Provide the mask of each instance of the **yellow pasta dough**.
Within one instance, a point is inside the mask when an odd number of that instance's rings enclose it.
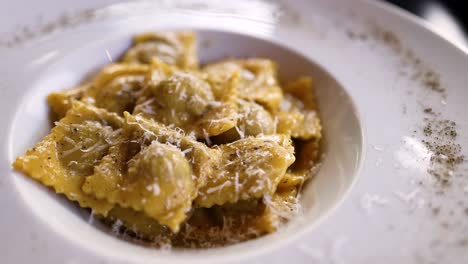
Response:
[[[203,145],[159,124],[126,114],[126,119],[123,132],[119,143],[112,148],[109,153],[95,169],[95,173],[86,179],[83,189],[86,193],[92,194],[111,203],[116,203],[123,207],[130,207],[137,211],[142,211],[162,224],[169,226],[174,232],[178,231],[180,225],[185,219],[196,193],[197,179],[203,182],[204,174],[210,170],[202,170],[209,162],[196,162],[200,159],[210,160],[211,156],[201,154],[209,149]],[[191,163],[195,163],[192,169]]]
[[[282,133],[291,135],[294,138],[304,139],[319,138],[321,137],[321,129],[320,120],[317,113],[315,98],[312,93],[311,78],[304,77],[285,85],[285,89],[286,93],[282,101],[279,109],[276,113],[275,117],[277,125],[277,133]]]
[[[105,66],[92,82],[84,94],[84,100],[88,101],[99,107],[107,109],[108,111],[123,115],[123,111],[133,111],[139,94],[143,87],[146,77],[149,73],[150,68],[148,65],[128,64],[110,64],[112,65]]]
[[[25,156],[18,157],[13,165],[15,169],[21,171],[44,184],[53,187],[57,193],[64,194],[69,199],[77,202],[83,207],[91,207],[96,213],[105,214],[112,208],[111,204],[93,197],[82,192],[81,187],[87,176],[93,174],[94,166],[99,164],[103,156],[107,154],[109,147],[114,144],[121,130],[122,120],[117,115],[108,113],[89,105],[74,101],[72,108],[64,118],[60,120],[48,135],[32,149],[28,150]]]
[[[101,165],[96,168],[95,174],[87,179],[83,187],[85,191],[92,188],[98,188],[103,189],[108,192],[113,191],[113,196],[107,195],[102,199],[108,199],[109,202],[118,204],[124,207],[130,207],[137,211],[143,211],[149,216],[157,220],[161,224],[166,225],[177,233],[180,223],[184,221],[186,217],[186,213],[190,210],[192,201],[195,194],[195,185],[189,163],[185,158],[182,152],[174,146],[160,143],[155,141],[129,160],[126,172],[121,172],[124,160],[120,161],[121,164],[115,162],[119,162],[118,157],[112,157],[119,154],[112,152],[103,160]],[[105,179],[110,173],[114,176],[118,176],[117,187],[115,190],[96,185],[107,181]]]
[[[184,72],[176,72],[167,79],[153,85],[150,84],[147,88],[144,95],[140,98],[135,109],[134,114],[140,114],[145,117],[149,118],[172,127],[178,127],[188,134],[192,134],[198,138],[204,138],[217,135],[235,126],[236,122],[237,105],[235,101],[237,93],[238,75],[235,73],[222,79],[222,82],[215,83],[210,78]]]
[[[318,159],[319,147],[317,140],[310,140],[305,142],[301,142],[301,145],[299,149],[296,154],[297,158],[295,162],[288,170],[288,171],[278,185],[278,189],[284,190],[294,186],[298,186],[304,184],[309,178],[313,177],[319,167]]]
[[[285,173],[287,169],[295,160],[290,140],[282,136],[261,136],[242,139],[225,145],[220,145],[220,149],[222,156],[221,161],[217,166],[217,173],[210,175],[205,186],[200,187],[196,203],[204,207],[210,207],[214,205],[221,205],[227,203],[232,203],[242,200],[261,197],[266,194],[273,194],[279,182]]]
[[[89,89],[89,85],[82,85],[75,88],[68,90],[53,92],[48,95],[47,100],[48,104],[52,111],[54,120],[62,119],[66,114],[68,110],[72,107],[73,101],[80,100],[83,96],[86,90]]]
[[[272,117],[270,113],[260,105],[254,102],[250,101],[246,101],[242,99],[238,99],[238,111],[237,115],[238,117],[236,126],[214,138],[215,142],[220,143],[232,142],[239,139],[249,136],[254,136],[262,134],[268,135],[273,133],[275,129],[275,125]]]
[[[239,94],[240,98],[257,102],[273,110],[278,109],[279,106],[283,97],[283,93],[277,81],[277,66],[272,60],[256,58],[255,59],[235,60],[228,60],[216,63],[210,64],[204,67],[204,71],[215,75],[223,72],[240,71],[240,83]]]
[[[126,138],[126,142],[128,146],[129,156],[134,155],[143,148],[151,143],[152,141],[157,140],[158,142],[171,144],[176,146],[182,151],[192,167],[193,174],[196,178],[197,182],[197,186],[201,186],[205,184],[208,176],[213,173],[214,168],[213,164],[217,163],[220,155],[217,150],[208,148],[205,144],[198,142],[193,138],[185,135],[179,130],[171,129],[161,124],[145,118],[139,115],[136,116],[125,113],[124,135]]]

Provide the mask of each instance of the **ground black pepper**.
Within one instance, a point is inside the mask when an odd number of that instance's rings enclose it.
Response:
[[[458,166],[465,161],[461,146],[456,141],[458,133],[456,123],[443,117],[441,112],[436,113],[437,106],[422,106],[422,111],[426,115],[419,126],[422,127],[422,142],[429,151],[432,152],[430,167],[427,172],[434,177],[440,183],[444,186],[450,185],[450,180]],[[441,81],[440,75],[430,68],[410,49],[404,47],[399,37],[391,31],[373,22],[367,21],[368,33],[362,32],[357,32],[351,29],[345,29],[344,32],[351,40],[360,41],[375,41],[387,47],[397,55],[400,61],[402,66],[409,66],[412,70],[411,79],[420,83],[422,88],[436,96],[440,96],[444,103],[447,96],[447,90],[443,85]],[[409,72],[401,71],[399,75],[407,76]],[[413,94],[413,91],[409,90],[407,94]],[[406,112],[406,106],[403,106],[403,112]],[[412,131],[417,133],[417,129]]]
[[[455,172],[457,166],[465,161],[465,157],[462,153],[462,147],[455,141],[458,135],[456,122],[446,119],[444,119],[441,113],[434,113],[431,107],[431,111],[425,111],[429,108],[425,108],[424,113],[431,115],[423,119],[424,124],[423,129],[424,138],[422,142],[428,150],[432,153],[430,158],[431,166],[427,172],[436,178],[442,185],[448,185]]]
[[[402,65],[410,65],[413,71],[411,78],[412,79],[421,83],[424,88],[438,94],[445,99],[447,95],[446,89],[442,84],[439,74],[424,64],[422,60],[416,56],[412,50],[404,47],[401,42],[400,38],[393,32],[373,22],[369,21],[367,23],[368,29],[368,33],[362,32],[357,32],[351,29],[345,29],[345,33],[349,39],[360,41],[375,41],[386,46],[399,56]],[[405,76],[409,73],[400,70],[400,75]]]
[[[435,242],[428,247],[430,252],[449,250],[453,252],[466,252],[466,247],[468,243],[466,219],[468,215],[468,208],[466,204],[466,199],[468,192],[468,183],[465,153],[458,141],[460,136],[459,128],[456,122],[448,118],[444,107],[451,102],[448,97],[449,89],[445,87],[440,75],[431,68],[410,49],[405,47],[396,34],[394,34],[373,22],[366,25],[372,30],[366,29],[368,38],[357,38],[361,33],[351,30],[345,30],[344,34],[351,40],[367,44],[372,49],[376,47],[390,50],[396,57],[397,65],[395,70],[401,78],[410,83],[414,82],[414,85],[408,85],[401,88],[412,99],[422,101],[419,105],[423,118],[411,128],[413,138],[420,140],[429,155],[427,176],[420,180],[412,179],[414,183],[425,190],[421,194],[425,200],[425,208],[431,216],[432,223],[440,229],[434,227],[432,236]],[[441,253],[439,262],[435,257],[433,262],[425,261],[421,263],[443,263],[446,256]],[[406,105],[403,103],[403,113],[406,113]],[[428,253],[429,258],[433,259],[432,253]],[[457,244],[460,249],[453,249]],[[458,241],[456,245],[450,241]]]

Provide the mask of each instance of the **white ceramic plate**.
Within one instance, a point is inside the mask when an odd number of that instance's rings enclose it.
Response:
[[[231,3],[216,1],[158,1],[115,4],[120,1],[83,1],[72,3],[55,0],[28,3],[24,0],[0,7],[0,73],[0,104],[4,129],[0,131],[2,157],[0,185],[0,254],[2,263],[218,263],[226,262],[279,263],[465,263],[468,258],[468,185],[466,164],[451,159],[460,159],[468,145],[468,120],[464,119],[468,62],[467,51],[450,44],[412,16],[379,2],[354,0],[343,1],[238,1]],[[130,35],[139,32],[160,29],[193,29],[199,31],[201,56],[204,61],[225,56],[269,56],[279,60],[282,77],[287,79],[303,73],[314,76],[326,137],[326,154],[319,174],[305,190],[303,195],[304,215],[276,234],[230,247],[200,251],[161,251],[134,245],[116,238],[88,223],[87,214],[40,185],[11,170],[11,161],[47,133],[47,108],[43,99],[48,92],[71,86],[108,60],[105,50],[115,57],[130,43]]]

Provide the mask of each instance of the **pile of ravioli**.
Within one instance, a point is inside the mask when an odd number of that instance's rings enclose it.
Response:
[[[300,210],[298,200],[300,188],[316,171],[321,128],[310,78],[306,76],[280,86],[277,76],[278,69],[274,61],[263,58],[229,59],[200,66],[198,60],[195,35],[191,32],[159,32],[139,35],[118,62],[106,65],[92,79],[77,87],[49,94],[47,100],[56,122],[49,135],[13,163],[14,168],[90,210],[93,215],[111,226],[113,230],[133,238],[176,247],[211,247],[235,243],[273,232]]]

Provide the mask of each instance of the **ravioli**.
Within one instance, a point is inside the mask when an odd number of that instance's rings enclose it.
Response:
[[[286,93],[280,105],[279,111],[276,112],[275,117],[277,124],[277,133],[282,133],[291,135],[294,138],[303,139],[303,140],[321,137],[321,129],[320,120],[317,113],[315,98],[312,93],[312,88],[311,79],[307,77],[304,77],[285,85],[285,89]]]
[[[196,186],[206,178],[205,174],[211,170],[205,170],[211,157],[208,153],[204,155],[203,151],[210,151],[207,147],[200,143],[186,137],[157,123],[146,120],[126,114],[124,129],[120,142],[111,149],[109,155],[105,156],[100,165],[95,168],[95,173],[86,179],[83,190],[87,193],[124,207],[130,207],[137,211],[143,211],[149,216],[155,219],[161,224],[168,226],[172,231],[177,232],[181,223],[187,218],[186,214],[190,209],[196,193]],[[207,159],[201,162],[200,159]]]
[[[261,197],[266,194],[273,194],[279,182],[284,175],[287,169],[295,160],[290,140],[282,136],[262,136],[242,139],[219,147],[222,154],[221,162],[216,167],[217,173],[209,176],[207,184],[201,187],[196,202],[199,206],[206,207],[228,203],[234,203],[240,200],[244,200]]]
[[[152,59],[156,58],[167,64],[174,65],[183,69],[194,69],[198,68],[198,60],[196,46],[196,36],[191,32],[160,32],[158,33],[146,33],[135,36],[133,45],[124,55],[122,59],[123,62],[149,64]]]
[[[181,149],[187,159],[190,163],[192,170],[197,182],[197,186],[201,186],[205,184],[208,176],[213,173],[214,167],[213,165],[219,162],[220,155],[216,149],[211,149],[204,144],[198,141],[193,137],[187,136],[180,130],[171,129],[161,124],[145,118],[139,115],[134,116],[127,113],[125,115],[124,136],[126,136],[129,147],[129,151],[130,155],[134,155],[140,150],[155,140],[162,143],[166,143],[174,145]]]
[[[82,85],[75,88],[67,90],[55,92],[50,93],[47,97],[47,101],[50,108],[52,112],[54,120],[58,120],[64,117],[69,109],[72,107],[73,101],[80,100],[83,96],[86,90],[89,89],[89,85]]]
[[[174,128],[176,127],[181,129],[188,134],[192,134],[198,138],[204,138],[217,135],[235,126],[236,122],[237,106],[235,102],[237,91],[237,76],[235,73],[222,79],[220,82],[215,82],[208,77],[182,72],[176,72],[168,78],[154,85],[150,84],[147,88],[144,95],[140,98],[135,109],[134,114],[138,114]]]
[[[89,86],[89,88],[85,91],[83,100],[90,102],[98,107],[107,109],[108,111],[123,115],[123,111],[133,111],[139,94],[143,87],[146,77],[149,73],[150,67],[146,65],[118,64],[112,64],[103,68]]]
[[[149,216],[157,220],[161,224],[166,225],[177,233],[180,223],[186,219],[186,213],[190,210],[195,191],[195,182],[192,178],[192,172],[189,163],[185,158],[183,153],[176,147],[155,141],[127,161],[123,156],[124,154],[112,151],[109,156],[104,157],[101,165],[96,168],[95,174],[89,177],[83,187],[86,193],[97,188],[101,191],[112,193],[102,197],[96,192],[96,196],[107,200],[112,203],[116,203],[123,207],[130,207],[137,211],[143,211]],[[115,190],[98,184],[107,180],[112,177],[116,182]],[[119,152],[124,151],[123,146],[119,145],[115,147]]]
[[[320,163],[318,163],[319,155],[319,143],[315,140],[310,140],[305,142],[301,142],[300,147],[296,153],[297,160],[290,167],[278,185],[278,189],[284,190],[295,186],[299,186],[305,183],[309,179],[313,177],[317,172]]]
[[[225,72],[240,71],[240,81],[239,96],[243,99],[257,102],[272,110],[277,110],[283,97],[283,93],[277,80],[277,67],[276,63],[269,59],[253,58],[255,59],[235,60],[228,60],[211,64],[209,64],[203,68],[203,71],[216,75]]]
[[[72,89],[50,93],[47,100],[55,122],[50,134],[14,162],[13,167],[85,208],[115,234],[131,241],[142,241],[155,247],[204,248],[228,245],[256,238],[276,231],[300,212],[300,190],[318,172],[322,129],[311,78],[306,76],[284,84],[279,82],[277,62],[266,58],[247,58],[216,61],[199,66],[195,35],[192,31],[146,33],[135,36],[131,47],[125,51],[118,61],[104,66],[91,79]]]
[[[238,99],[238,110],[237,117],[238,117],[236,126],[214,138],[215,143],[223,143],[232,142],[242,138],[250,136],[265,135],[273,134],[275,129],[275,125],[272,117],[270,113],[260,105],[254,102],[250,101],[246,101],[242,99]]]
[[[47,136],[32,149],[28,150],[25,156],[18,157],[13,165],[15,169],[46,185],[51,186],[57,193],[64,194],[68,199],[79,202],[80,206],[90,208],[95,212],[105,215],[113,206],[107,202],[93,197],[82,192],[81,187],[87,177],[93,174],[94,166],[98,165],[119,136],[123,120],[116,115],[80,102],[73,102],[73,106],[64,118],[60,120]]]

